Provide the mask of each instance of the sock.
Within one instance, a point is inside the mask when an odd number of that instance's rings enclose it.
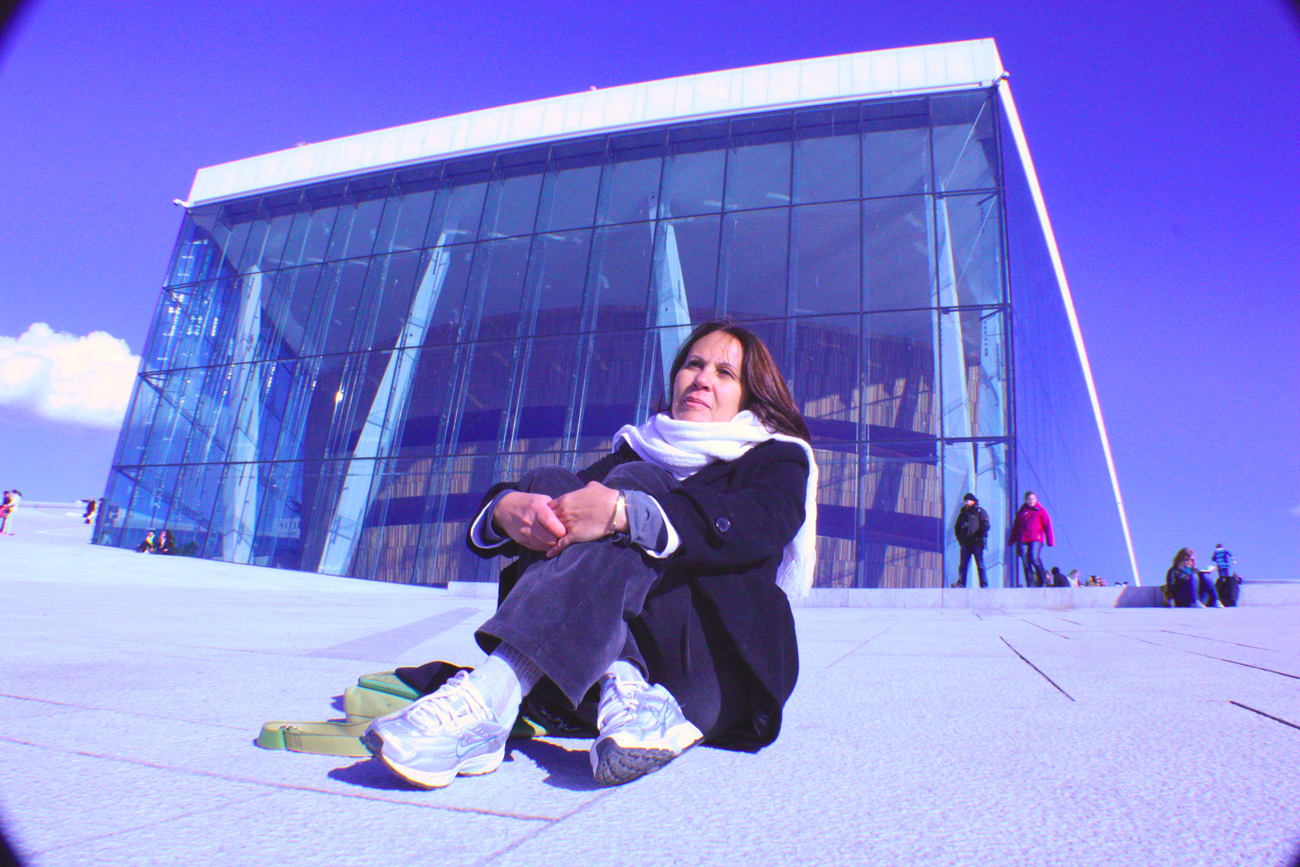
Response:
[[[528,694],[542,677],[542,670],[511,646],[502,642],[484,664],[471,672],[470,679],[483,695],[489,705],[503,723],[508,719],[513,720],[524,695]]]
[[[634,664],[626,660],[615,660],[606,671],[606,676],[612,676],[621,681],[632,683],[641,683],[648,686],[642,673]]]

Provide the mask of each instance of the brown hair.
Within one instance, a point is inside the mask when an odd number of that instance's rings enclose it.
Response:
[[[1173,561],[1173,568],[1177,568],[1192,560],[1195,555],[1191,549],[1185,547],[1179,549],[1175,555]]]
[[[757,335],[747,329],[724,320],[711,320],[696,327],[678,349],[669,373],[668,392],[670,402],[673,383],[695,343],[709,334],[722,331],[740,342],[743,353],[740,375],[742,390],[742,410],[749,410],[768,428],[777,432],[810,441],[809,431],[781,373],[765,344]]]

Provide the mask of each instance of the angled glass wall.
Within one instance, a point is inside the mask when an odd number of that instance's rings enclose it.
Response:
[[[1017,456],[1007,248],[1018,229],[1006,211],[996,92],[978,90],[776,112],[590,137],[449,160],[195,208],[186,215],[116,455],[97,541],[134,547],[150,528],[169,527],[181,549],[201,557],[410,583],[495,580],[497,565],[468,555],[461,539],[483,490],[538,463],[585,465],[605,453],[618,426],[647,418],[663,397],[667,363],[694,322],[724,316],[747,325],[767,340],[807,418],[821,468],[818,587],[937,587],[954,580],[957,559],[951,529],[962,493],[974,490],[994,520],[988,560],[994,584],[1001,583]]]

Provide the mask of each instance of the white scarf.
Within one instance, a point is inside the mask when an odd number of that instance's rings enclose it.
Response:
[[[701,422],[677,420],[662,412],[640,426],[626,425],[614,435],[614,448],[624,438],[641,458],[666,470],[680,482],[715,461],[732,461],[738,459],[759,443],[774,440],[798,444],[808,459],[809,471],[805,497],[805,520],[790,543],[785,548],[776,581],[791,599],[798,601],[806,595],[812,583],[816,564],[816,532],[818,469],[811,447],[802,439],[768,430],[751,411],[745,410],[726,422]]]

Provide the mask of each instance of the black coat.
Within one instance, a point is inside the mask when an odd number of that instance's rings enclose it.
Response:
[[[990,528],[990,520],[987,513],[982,507],[976,505],[972,507],[963,507],[959,512],[953,529],[957,540],[962,546],[973,549],[984,549],[986,542],[986,538]]]
[[[808,466],[804,450],[792,443],[770,441],[756,446],[736,461],[714,463],[695,473],[670,492],[654,495],[680,538],[679,548],[667,558],[667,570],[680,573],[712,602],[729,638],[756,679],[753,714],[744,727],[731,732],[715,745],[754,750],[773,742],[779,733],[783,706],[791,694],[798,676],[798,652],[793,617],[787,596],[775,582],[784,549],[803,523]],[[617,465],[641,459],[626,443],[621,448],[577,474],[583,482],[600,481]],[[517,563],[512,562],[500,574],[500,599],[504,599],[518,578]],[[489,492],[483,504],[512,484],[502,483]],[[480,553],[518,553],[513,542],[506,549]]]

